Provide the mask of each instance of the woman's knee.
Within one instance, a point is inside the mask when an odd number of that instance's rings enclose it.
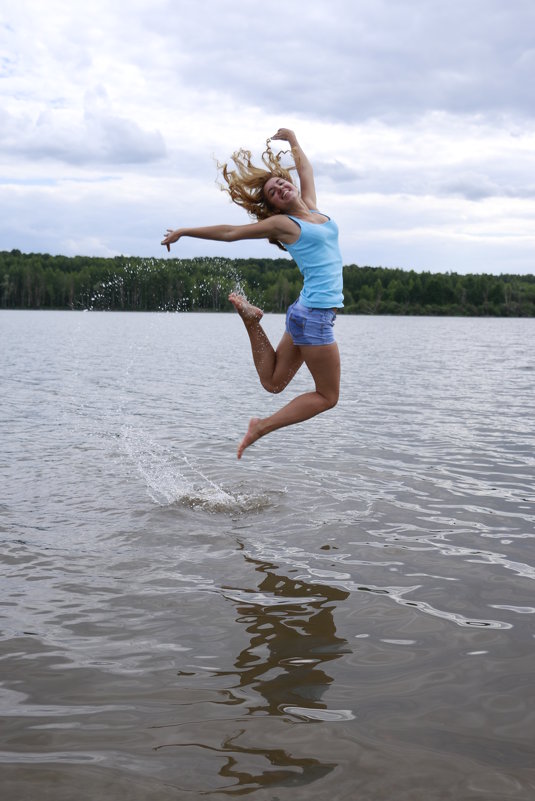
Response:
[[[325,400],[325,409],[328,410],[335,407],[337,405],[339,398],[339,392],[333,392],[324,396]]]
[[[263,388],[267,391],[272,394],[278,394],[282,392],[285,388],[287,384],[277,384],[270,380],[261,379],[261,384]]]
[[[323,405],[325,411],[335,407],[337,405],[339,398],[339,386],[332,386],[334,387],[324,388],[320,389],[316,388],[316,392],[321,396]]]

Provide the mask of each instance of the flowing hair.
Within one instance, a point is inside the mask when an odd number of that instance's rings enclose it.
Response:
[[[258,221],[265,219],[281,212],[269,204],[264,195],[264,186],[271,177],[279,177],[293,183],[291,171],[295,170],[296,166],[284,167],[281,163],[281,157],[289,151],[281,151],[276,154],[271,150],[269,138],[266,142],[266,148],[261,157],[264,167],[257,167],[252,162],[251,151],[241,148],[233,153],[230,158],[235,168],[230,168],[228,163],[222,164],[218,163],[218,167],[226,184],[220,183],[220,190],[227,192],[233,202],[245,209],[247,213]],[[277,240],[269,238],[269,242],[285,250],[282,244]]]

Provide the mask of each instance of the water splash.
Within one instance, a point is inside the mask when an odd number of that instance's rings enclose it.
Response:
[[[228,293],[233,292],[247,297],[251,292],[235,264],[229,259],[212,257],[204,258],[164,260],[151,258],[145,259],[119,260],[110,264],[105,276],[91,286],[82,286],[74,305],[88,311],[129,309],[178,312],[197,310],[219,310],[227,305]],[[255,304],[260,299],[250,298]]]
[[[215,513],[224,512],[240,513],[264,509],[270,504],[266,495],[251,495],[228,490],[212,480],[182,452],[175,452],[150,439],[143,431],[124,426],[121,431],[121,441],[123,450],[146,485],[148,494],[155,503],[161,506],[168,506],[176,504]]]

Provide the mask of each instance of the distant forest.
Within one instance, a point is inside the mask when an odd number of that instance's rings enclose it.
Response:
[[[72,257],[22,253],[18,250],[0,252],[0,309],[51,309],[149,311],[226,311],[232,308],[227,299],[228,292],[239,289],[253,302],[269,312],[282,312],[299,295],[303,278],[294,262],[287,259],[235,259],[213,258],[176,259]],[[535,276],[442,273],[418,272],[389,268],[349,265],[344,268],[345,314],[505,316],[535,317]]]

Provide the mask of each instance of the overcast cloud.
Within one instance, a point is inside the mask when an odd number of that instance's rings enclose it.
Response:
[[[344,262],[436,271],[534,273],[535,265],[535,3],[530,0],[333,0],[328,4],[317,0],[259,3],[248,0],[94,0],[87,4],[63,0],[4,2],[0,26],[0,249],[72,254],[164,256],[159,240],[168,226],[248,221],[217,188],[215,158],[223,160],[240,145],[261,153],[266,138],[280,126],[293,127],[316,167],[319,206],[339,222]],[[281,252],[261,241],[227,245],[182,239],[171,255],[279,256]]]

